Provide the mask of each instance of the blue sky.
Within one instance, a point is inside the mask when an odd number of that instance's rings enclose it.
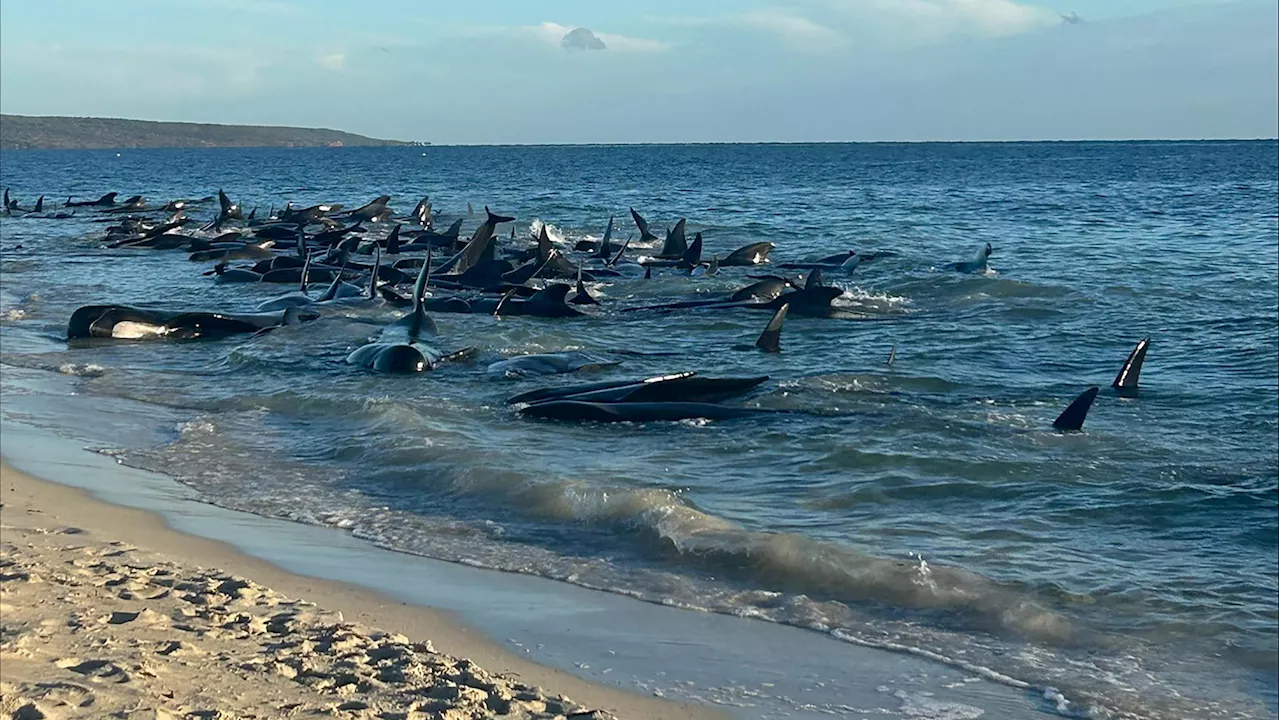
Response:
[[[1075,139],[1269,137],[1277,135],[1277,8],[1268,0],[1064,0],[1052,6],[1033,0],[657,0],[642,2],[480,0],[461,3],[373,0],[356,3],[327,0],[43,0],[5,0],[0,6],[0,107],[5,113],[108,116],[163,120],[331,127],[379,137],[450,143],[676,142]],[[606,49],[565,48],[562,38],[579,26],[590,29]],[[1064,22],[1074,12],[1083,22]]]

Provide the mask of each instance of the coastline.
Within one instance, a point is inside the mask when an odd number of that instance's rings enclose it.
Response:
[[[112,566],[91,565],[82,580],[97,587],[124,572],[132,589],[121,609],[106,614],[103,624],[128,637],[97,648],[115,670],[103,675],[84,666],[105,658],[70,663],[79,631],[42,633],[37,644],[22,630],[4,641],[6,697],[15,711],[52,682],[82,686],[87,676],[106,681],[105,686],[123,685],[131,646],[147,631],[113,621],[138,611],[155,619],[147,625],[169,627],[174,620],[145,606],[146,579],[162,566],[159,576],[246,578],[253,595],[276,599],[268,613],[297,604],[330,618],[320,634],[355,623],[354,637],[373,639],[374,657],[391,652],[376,642],[380,638],[401,636],[417,647],[431,647],[445,658],[448,668],[463,667],[480,682],[498,688],[487,696],[529,697],[529,702],[514,701],[512,711],[536,717],[580,713],[585,717],[604,717],[599,710],[621,718],[721,718],[714,710],[605,687],[515,656],[461,623],[449,613],[397,601],[345,583],[300,576],[248,555],[225,543],[178,532],[153,513],[103,502],[83,491],[24,473],[5,460],[0,465],[3,528],[7,567],[5,573],[6,636],[14,632],[10,626],[24,615],[23,601],[40,603],[40,616],[103,614],[104,596],[72,591],[58,598],[64,604],[51,612],[48,607],[68,586],[59,587],[57,561],[65,556],[114,557]],[[186,684],[190,688],[213,680],[199,675],[211,670],[198,664],[177,668],[178,655],[211,653],[201,647],[204,636],[218,630],[192,622],[200,639],[188,640],[184,633],[175,633],[190,653],[151,654],[152,663],[139,664],[132,684],[105,697],[156,707],[194,707],[200,699],[157,688]],[[223,686],[223,693],[233,686],[242,712],[261,701],[282,702],[279,685],[299,693],[294,702],[335,711],[359,714],[364,711],[341,686],[314,690],[324,679],[304,686],[283,675],[248,673]],[[423,706],[444,703],[439,710],[476,711],[475,693],[456,691],[467,686],[444,679],[438,684],[409,688],[408,692],[429,698]],[[247,632],[244,638],[222,639],[231,646],[221,654],[248,658],[260,651]],[[237,675],[231,665],[219,665],[223,675]],[[58,697],[38,706],[42,710],[65,698]],[[519,687],[522,683],[539,687],[542,693]],[[159,675],[166,683],[145,681]],[[202,597],[199,606],[216,602]],[[506,678],[519,682],[508,688]]]
[[[71,378],[6,366],[1,457],[13,469],[140,521],[123,525],[122,532],[136,532],[146,523],[165,530],[163,547],[170,552],[198,546],[213,551],[223,567],[285,594],[314,600],[317,588],[362,604],[331,607],[362,623],[390,630],[419,628],[442,652],[466,656],[493,673],[513,672],[520,681],[565,694],[577,702],[626,714],[631,702],[648,701],[638,717],[819,719],[876,715],[929,716],[943,710],[958,716],[1025,720],[1061,716],[1040,695],[909,654],[851,644],[811,630],[750,619],[667,606],[534,576],[467,566],[384,549],[340,529],[244,513],[204,502],[196,491],[164,475],[130,467],[90,447],[101,447],[108,426],[116,443],[154,441],[163,417],[140,423],[130,400],[116,400],[108,410],[93,396],[70,391]]]

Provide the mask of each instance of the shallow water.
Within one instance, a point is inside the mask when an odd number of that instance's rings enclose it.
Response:
[[[568,241],[599,235],[611,213],[627,237],[626,207],[635,205],[659,231],[683,215],[720,255],[751,241],[773,241],[775,263],[854,248],[898,251],[836,281],[861,320],[788,318],[780,356],[734,351],[757,335],[769,315],[745,310],[618,313],[621,307],[729,291],[744,284],[744,269],[725,269],[716,277],[617,281],[597,288],[605,305],[591,317],[573,320],[437,315],[441,348],[480,347],[480,357],[418,378],[389,378],[353,371],[342,358],[401,311],[369,306],[247,341],[69,346],[61,337],[74,307],[95,302],[154,302],[177,307],[244,310],[289,288],[214,284],[179,252],[99,249],[102,228],[87,211],[69,220],[0,219],[2,363],[77,375],[80,392],[158,405],[181,419],[164,443],[102,443],[124,462],[169,473],[217,504],[344,528],[394,549],[565,580],[661,602],[805,626],[854,642],[911,648],[983,674],[1062,692],[1064,714],[1266,718],[1276,713],[1277,391],[1276,146],[1275,142],[328,149],[3,153],[0,174],[25,206],[37,195],[94,197],[110,189],[160,200],[226,191],[247,207],[337,200],[353,207],[382,192],[404,213],[426,192],[445,215],[464,213],[468,201],[517,216],[520,230],[543,220]],[[604,426],[523,421],[502,400],[552,380],[495,378],[485,367],[511,354],[581,348],[623,363],[570,381],[643,376],[681,370],[772,377],[749,405],[812,412],[726,421]],[[1153,341],[1137,400],[1102,393],[1081,435],[1046,430],[1060,409],[1087,384],[1107,386],[1135,341],[1149,335]],[[993,243],[992,274],[960,275],[946,269]]]

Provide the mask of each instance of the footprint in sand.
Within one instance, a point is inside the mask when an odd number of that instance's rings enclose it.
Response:
[[[156,589],[147,584],[142,584],[142,587],[134,587],[120,591],[117,595],[118,598],[124,600],[141,600],[152,601],[167,598],[170,594],[170,590],[162,588]]]
[[[98,659],[84,660],[77,658],[63,658],[54,662],[57,667],[68,670],[99,682],[122,683],[129,682],[130,677],[122,668],[110,661]]]
[[[109,615],[99,618],[99,622],[104,624],[121,625],[136,622],[140,625],[152,626],[169,624],[168,618],[149,609],[145,609],[141,611],[114,611]]]
[[[40,706],[50,705],[56,708],[86,708],[91,706],[95,703],[96,699],[92,691],[88,688],[77,684],[64,682],[48,682],[36,684],[28,690],[34,696]]]
[[[163,656],[174,656],[203,655],[205,652],[196,646],[176,640],[163,641],[156,650],[156,654]]]

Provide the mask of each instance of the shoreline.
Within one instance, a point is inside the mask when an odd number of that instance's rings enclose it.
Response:
[[[492,685],[510,679],[543,689],[545,694],[519,707],[521,712],[562,710],[584,712],[603,711],[620,718],[722,718],[715,710],[606,687],[518,657],[497,645],[447,612],[401,602],[346,583],[297,575],[219,541],[183,533],[168,526],[159,515],[98,500],[88,492],[16,470],[7,459],[0,461],[0,484],[4,492],[1,510],[7,563],[26,567],[22,570],[5,569],[6,636],[23,609],[13,597],[33,598],[19,586],[41,587],[45,596],[57,582],[28,580],[29,576],[59,576],[49,556],[73,551],[101,557],[127,554],[131,562],[111,565],[111,572],[146,566],[143,575],[161,565],[183,577],[197,569],[216,568],[214,578],[245,577],[258,594],[277,598],[284,603],[315,603],[314,612],[336,615],[338,623],[357,623],[362,637],[402,636],[418,647],[430,647],[464,667],[476,668],[473,674]],[[61,675],[55,682],[70,683],[79,675],[93,675],[80,664],[56,656],[49,667],[34,668],[32,662],[20,662],[23,632],[15,643],[5,637],[6,668],[19,668],[5,673],[6,697],[32,703],[31,693]],[[69,607],[81,615],[102,612],[85,594],[71,591]],[[250,677],[236,688],[250,698],[276,690],[267,682]],[[338,708],[351,698],[323,693],[314,698],[317,707]],[[146,688],[130,698],[145,703],[182,703],[183,697],[148,696]],[[74,634],[58,633],[40,640],[46,652],[71,641]],[[422,694],[465,696],[432,686],[420,690]],[[519,689],[505,693],[517,697],[534,696],[531,690]],[[164,663],[164,678],[173,674],[172,663]],[[41,614],[52,599],[41,596]],[[250,651],[252,646],[242,643],[232,650]],[[126,609],[106,617],[128,617]],[[118,668],[122,660],[115,655],[109,659]],[[196,639],[194,653],[203,653]],[[94,565],[95,575],[107,571]],[[172,620],[156,620],[167,626]]]
[[[619,593],[592,589],[534,575],[480,568],[382,548],[343,529],[233,510],[205,502],[195,490],[166,475],[125,465],[111,455],[91,448],[163,442],[172,416],[124,399],[103,407],[99,397],[73,391],[75,378],[6,365],[2,456],[14,469],[84,494],[110,506],[140,512],[185,539],[208,539],[268,571],[293,577],[303,597],[319,584],[333,583],[397,606],[414,616],[424,609],[463,622],[462,636],[496,649],[499,656],[526,659],[532,668],[627,696],[683,701],[674,717],[786,718],[796,720],[930,713],[942,707],[995,720],[1061,717],[1039,695],[911,654],[853,644],[810,629],[647,602]],[[524,674],[520,680],[554,688],[581,703],[594,697]],[[476,653],[469,656],[496,672],[497,664]],[[434,639],[442,650],[457,652],[439,635]]]

